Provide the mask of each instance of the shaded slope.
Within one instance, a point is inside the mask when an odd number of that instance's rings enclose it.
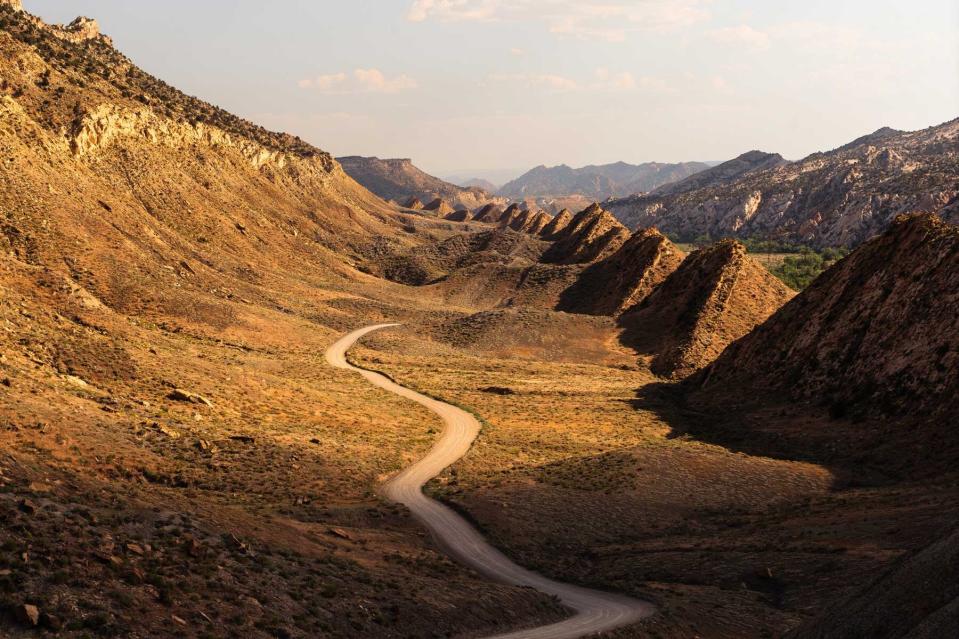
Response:
[[[646,299],[663,281],[679,267],[686,255],[655,229],[645,229],[636,232],[618,251],[606,259],[587,268],[580,277],[577,283],[564,292],[558,310],[596,315],[617,315]]]
[[[565,230],[572,221],[574,216],[568,209],[561,209],[553,218],[542,230],[540,234],[545,240],[555,240],[561,232]]]
[[[637,306],[627,311],[620,321],[624,329],[623,342],[638,351],[652,356],[651,368],[657,375],[675,377],[686,376],[715,359],[727,345],[746,334],[765,320],[795,294],[747,255],[745,247],[735,241],[727,240],[693,253],[654,291]]]
[[[925,549],[899,561],[880,578],[856,595],[829,608],[822,616],[787,635],[787,639],[828,639],[834,637],[849,639],[937,639],[956,636],[959,631],[959,530]]]
[[[563,264],[579,264],[593,262],[604,258],[614,253],[626,242],[630,235],[629,231],[624,227],[611,215],[602,209],[598,204],[594,204],[575,216],[567,226],[553,236],[556,241],[543,256],[542,261],[546,263]]]
[[[948,469],[959,454],[959,435],[947,424],[959,414],[959,318],[955,310],[959,297],[959,229],[929,215],[900,216],[885,234],[868,242],[817,279],[809,288],[753,333],[729,348],[710,368],[689,381],[693,403],[745,408],[769,402],[802,401],[829,411],[838,421],[826,420],[803,430],[769,435],[783,441],[780,450],[822,457],[853,459],[888,472],[931,473]]]

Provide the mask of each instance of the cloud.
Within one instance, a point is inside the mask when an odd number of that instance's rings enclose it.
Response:
[[[515,56],[523,56],[527,53],[525,49],[515,47],[510,49],[510,53]]]
[[[581,91],[604,92],[629,92],[640,91],[648,93],[670,93],[674,92],[667,82],[659,78],[644,76],[638,78],[630,72],[613,72],[606,68],[598,68],[590,79],[579,80],[556,74],[494,74],[487,77],[489,82],[519,85],[529,88],[542,88],[555,92],[576,92]]]
[[[544,24],[550,32],[562,36],[613,42],[624,41],[632,32],[668,32],[706,20],[710,16],[705,7],[709,0],[414,0],[407,14],[407,20],[414,22],[433,20],[441,22],[536,22]]]
[[[532,88],[540,87],[559,92],[566,92],[575,91],[580,89],[580,85],[574,80],[563,76],[551,74],[493,74],[488,77],[489,82],[502,83],[517,84]]]
[[[416,80],[405,74],[398,75],[392,78],[387,77],[384,73],[377,69],[367,69],[357,68],[350,75],[343,72],[304,79],[298,82],[298,86],[302,89],[308,89],[330,94],[369,93],[383,93],[390,94],[417,88],[418,84]]]
[[[596,81],[592,88],[599,90],[625,91],[634,90],[637,86],[637,81],[633,74],[628,72],[612,73],[607,68],[598,68],[595,73]]]
[[[729,27],[713,30],[709,32],[709,37],[716,43],[728,45],[741,45],[749,48],[758,49],[767,49],[770,45],[770,38],[769,34],[755,29],[747,25],[744,24],[733,27]]]

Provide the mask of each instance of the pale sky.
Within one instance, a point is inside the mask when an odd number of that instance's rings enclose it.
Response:
[[[81,14],[97,18],[119,48],[143,68],[185,91],[271,128],[291,132],[336,155],[410,157],[422,168],[439,175],[500,169],[529,169],[537,164],[723,160],[755,148],[794,158],[838,146],[882,126],[914,130],[959,117],[959,0],[165,0],[161,3],[124,0],[23,0],[27,11],[60,23]]]

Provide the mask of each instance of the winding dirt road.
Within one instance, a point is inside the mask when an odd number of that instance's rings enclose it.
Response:
[[[541,627],[498,635],[494,639],[575,639],[633,624],[655,613],[655,607],[650,603],[623,596],[557,582],[518,566],[491,545],[463,518],[447,507],[425,496],[421,490],[426,483],[465,455],[480,432],[481,426],[474,416],[461,409],[400,386],[381,374],[354,367],[347,362],[346,353],[360,339],[369,333],[399,325],[385,324],[363,328],[343,337],[327,350],[326,359],[332,366],[357,372],[374,385],[423,405],[440,416],[446,424],[444,432],[426,456],[391,479],[382,489],[386,497],[407,507],[430,530],[441,545],[454,557],[492,579],[514,585],[529,587],[556,597],[576,614],[563,622]]]

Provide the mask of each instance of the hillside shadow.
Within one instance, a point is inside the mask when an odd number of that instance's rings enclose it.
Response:
[[[639,388],[630,403],[634,409],[652,413],[670,427],[667,439],[690,438],[750,456],[813,464],[825,468],[834,476],[833,489],[860,487],[883,486],[910,479],[907,471],[909,464],[904,456],[900,464],[889,464],[890,446],[877,438],[869,439],[863,435],[864,424],[830,417],[827,411],[813,405],[771,401],[764,403],[757,398],[752,405],[733,410],[696,405],[690,402],[687,388],[680,382],[660,381]]]

